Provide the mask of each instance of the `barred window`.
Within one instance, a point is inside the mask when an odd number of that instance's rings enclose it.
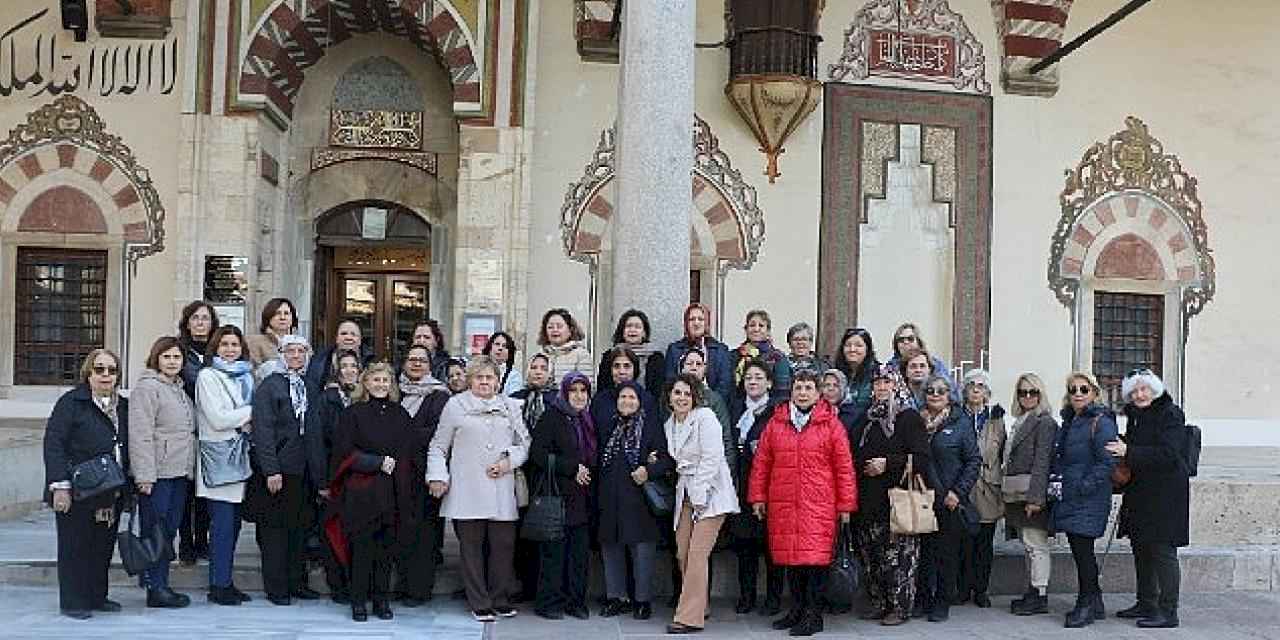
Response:
[[[104,346],[107,296],[107,251],[80,251],[19,248],[17,256],[17,277],[14,369],[16,384],[63,385],[76,384],[82,361],[91,350]]]
[[[1164,298],[1160,295],[1117,293],[1098,291],[1094,295],[1093,369],[1109,405],[1117,409],[1124,404],[1120,391],[1121,382],[1127,373],[1136,368],[1147,368],[1162,376],[1163,352]]]

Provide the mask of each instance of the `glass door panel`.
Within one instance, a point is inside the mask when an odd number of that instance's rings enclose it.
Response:
[[[377,352],[376,337],[379,281],[374,278],[346,278],[343,286],[344,296],[339,321],[346,319],[352,320],[360,326],[362,337],[362,348],[370,352]]]
[[[390,324],[391,332],[390,338],[391,348],[390,358],[395,362],[402,362],[408,347],[412,342],[414,328],[428,318],[428,286],[426,282],[418,279],[411,280],[393,279],[393,302],[391,312],[392,316]]]

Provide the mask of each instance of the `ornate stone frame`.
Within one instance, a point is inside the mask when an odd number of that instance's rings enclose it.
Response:
[[[985,57],[982,44],[972,33],[960,14],[951,10],[946,0],[916,0],[906,3],[901,0],[873,0],[858,11],[844,35],[844,48],[841,57],[828,67],[829,80],[848,82],[864,80],[871,76],[868,66],[869,54],[868,48],[869,30],[873,28],[890,28],[936,35],[945,35],[954,38],[957,48],[957,75],[948,82],[956,91],[967,91],[988,96],[992,88],[986,78]],[[905,75],[906,79],[933,82],[947,82],[944,78],[928,78]],[[904,14],[902,7],[909,8]]]

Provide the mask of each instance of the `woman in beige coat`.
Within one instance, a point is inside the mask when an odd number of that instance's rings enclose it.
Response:
[[[266,303],[260,318],[259,333],[248,337],[247,341],[250,360],[254,368],[255,379],[260,382],[273,372],[281,370],[279,355],[280,338],[295,332],[298,327],[298,317],[295,306],[288,298],[274,298]]]
[[[538,341],[543,353],[548,359],[552,384],[558,388],[564,376],[573,371],[581,372],[594,387],[596,370],[590,352],[584,344],[584,334],[576,321],[566,308],[552,308],[543,315]]]
[[[490,356],[473,357],[467,368],[468,390],[451,398],[445,406],[430,446],[426,477],[432,497],[442,499],[440,517],[452,519],[459,542],[463,577],[467,599],[474,618],[481,623],[515,615],[507,590],[513,582],[513,557],[516,535],[517,508],[514,473],[527,459],[530,438],[523,422],[519,403],[498,394],[499,366]]]
[[[129,448],[133,475],[138,489],[142,531],[150,531],[159,522],[170,541],[176,535],[188,497],[188,480],[193,476],[195,449],[193,404],[184,389],[181,374],[184,358],[177,337],[165,336],[155,342],[146,361],[146,369],[132,389],[129,399]],[[180,608],[189,605],[190,598],[169,589],[169,564],[167,560],[146,569],[141,582],[147,591],[147,607]]]
[[[200,371],[196,383],[196,420],[198,427],[198,443],[222,442],[239,438],[249,430],[252,410],[253,375],[243,334],[235,325],[226,325],[216,330],[209,342],[210,352],[209,365]],[[251,599],[232,584],[232,570],[236,543],[239,536],[241,519],[240,508],[245,492],[245,481],[210,487],[205,484],[200,458],[197,454],[195,481],[196,495],[207,499],[210,521],[209,601],[219,605],[238,605]]]
[[[964,548],[964,561],[958,592],[962,601],[971,596],[978,608],[990,607],[988,591],[993,560],[994,536],[997,522],[1004,514],[1004,504],[1001,489],[1006,431],[1004,419],[1005,411],[1000,405],[991,406],[991,383],[989,375],[981,369],[969,370],[963,378],[963,415],[966,423],[974,427],[982,460],[978,477],[970,494],[971,502],[978,512],[979,530],[969,536]]]
[[[701,631],[704,626],[708,592],[709,557],[726,516],[739,512],[739,502],[725,454],[720,422],[711,410],[702,406],[700,395],[703,385],[693,375],[681,374],[672,385],[668,398],[671,414],[664,426],[669,452],[675,462],[678,478],[675,494],[674,514],[678,561],[682,574],[680,599],[672,622],[667,628],[668,633],[683,634]]]

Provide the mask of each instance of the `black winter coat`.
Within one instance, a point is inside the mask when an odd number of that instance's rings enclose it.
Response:
[[[55,405],[47,424],[43,442],[43,453],[45,469],[45,500],[51,504],[51,494],[47,488],[49,484],[70,480],[71,468],[100,455],[112,453],[115,443],[119,442],[121,464],[127,476],[131,475],[128,452],[128,400],[122,396],[118,398],[116,410],[119,427],[117,432],[112,422],[95,404],[89,385],[82,383],[60,397]],[[114,495],[110,492],[93,498],[102,502],[97,507],[110,507]]]
[[[339,388],[329,387],[319,394],[319,401],[309,406],[305,421],[305,432],[304,437],[308,462],[307,467],[308,476],[312,485],[318,489],[328,488],[332,475],[330,460],[335,436],[340,416],[345,408]]]
[[[554,479],[565,504],[566,526],[587,525],[591,511],[590,499],[592,489],[590,485],[586,486],[579,485],[575,479],[581,459],[576,431],[568,416],[554,406],[548,406],[532,436],[527,465],[533,473],[531,495],[538,486],[546,486],[546,491],[550,491],[549,485],[544,484]],[[554,469],[547,469],[549,454],[556,456]],[[591,469],[593,483],[599,482],[596,469]]]
[[[206,356],[205,348],[207,343],[196,344],[187,340],[180,340],[179,345],[184,358],[183,366],[180,375],[183,381],[183,389],[194,404],[195,400],[195,389],[196,381],[201,370],[213,359]]]
[[[772,399],[756,417],[744,441],[739,443],[740,435],[737,429],[733,428],[733,441],[737,454],[732,466],[734,485],[738,495],[740,505],[749,505],[748,492],[752,465],[762,435],[777,407],[790,401],[787,397]],[[767,530],[764,521],[756,517],[749,508],[743,508],[741,513],[729,515],[729,531],[738,541],[756,540],[763,541],[767,540]],[[745,401],[741,399],[741,394],[736,394],[731,407],[732,424],[736,425],[746,410]]]
[[[337,349],[335,345],[329,345],[316,353],[309,362],[304,376],[308,383],[318,389],[323,389],[330,381],[334,374],[335,365],[333,358]],[[358,351],[362,368],[365,367],[375,359],[375,354],[362,348]]]
[[[253,399],[251,439],[253,444],[251,459],[257,472],[265,476],[279,474],[301,476],[305,475],[308,464],[307,450],[303,436],[302,423],[295,415],[291,399],[289,382],[285,374],[276,372],[264,379],[254,393]],[[319,391],[307,385],[308,408],[321,402]]]
[[[1143,410],[1131,404],[1124,408],[1128,421],[1124,437],[1127,447],[1126,459],[1132,472],[1132,480],[1125,490],[1120,517],[1119,536],[1129,536],[1134,542],[1171,544],[1186,547],[1189,543],[1189,478],[1185,461],[1187,434],[1183,412],[1166,392]]]
[[[869,423],[863,428],[866,433],[865,440],[855,456],[859,504],[858,517],[888,521],[890,509],[888,490],[900,485],[909,455],[912,456],[913,471],[922,476],[927,487],[932,488],[938,486],[933,474],[931,459],[931,447],[923,418],[915,409],[904,408],[895,416],[893,437],[887,437],[877,425]],[[866,462],[876,458],[886,458],[886,471],[878,476],[870,476],[865,473]]]
[[[970,420],[966,419],[963,409],[958,405],[952,405],[949,418],[930,436],[931,464],[936,484],[932,485],[935,490],[935,513],[942,514],[947,510],[944,504],[948,491],[953,492],[958,496],[963,515],[968,525],[975,526],[978,521],[978,514],[970,499],[973,487],[977,480],[982,463],[982,456],[977,444],[977,437]]]
[[[639,356],[643,372],[642,376],[637,371],[637,380],[646,391],[655,398],[663,396],[666,384],[665,379],[666,361],[663,353],[656,351],[646,356]],[[600,391],[613,387],[611,368],[611,362],[606,362],[608,355],[608,350],[601,357],[598,367],[597,381]]]
[[[635,484],[630,475],[633,470],[624,457],[619,455],[611,460],[609,466],[600,468],[596,480],[599,526],[598,533],[600,542],[619,543],[658,542],[662,537],[664,523],[669,523],[669,519],[654,517],[648,508],[641,487]],[[664,430],[660,425],[654,426],[647,418],[641,432],[641,465],[646,469],[649,479],[671,481],[667,476],[674,470],[674,463],[669,454]],[[599,423],[599,446],[602,452],[618,427],[619,421],[615,415],[603,423]],[[657,453],[657,461],[651,464],[647,462],[651,452]]]

